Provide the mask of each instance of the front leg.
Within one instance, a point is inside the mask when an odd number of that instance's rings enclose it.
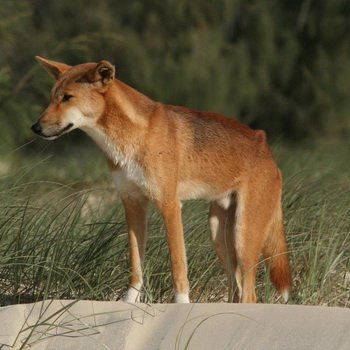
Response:
[[[128,237],[131,271],[129,286],[128,290],[124,299],[127,302],[138,302],[140,299],[140,293],[143,282],[142,270],[144,259],[146,243],[147,219],[149,200],[143,193],[139,187],[128,179],[123,171],[110,160],[108,163],[112,176],[114,182],[123,202],[128,230]]]
[[[163,217],[165,225],[167,238],[169,249],[172,274],[173,283],[175,291],[175,303],[189,303],[189,282],[187,276],[187,261],[184,240],[180,200],[176,198],[176,199],[166,201],[158,204],[159,209]]]
[[[124,301],[127,302],[140,302],[140,294],[143,282],[142,268],[144,260],[146,243],[147,220],[148,204],[148,199],[144,197],[133,198],[127,197],[122,198],[124,206],[128,230],[129,249],[130,257],[131,273],[129,286]]]

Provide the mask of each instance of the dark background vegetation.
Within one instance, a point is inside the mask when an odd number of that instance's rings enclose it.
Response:
[[[34,59],[35,55],[72,64],[108,59],[116,65],[118,78],[154,99],[167,103],[184,105],[196,109],[217,111],[236,118],[254,127],[267,129],[270,138],[281,138],[296,141],[321,137],[336,138],[349,136],[350,126],[350,2],[346,0],[229,0],[175,0],[134,0],[124,1],[102,0],[97,1],[1,0],[0,7],[0,135],[2,145],[18,146],[32,139],[30,126],[46,106],[52,80],[39,66]],[[73,133],[73,138],[80,134]]]

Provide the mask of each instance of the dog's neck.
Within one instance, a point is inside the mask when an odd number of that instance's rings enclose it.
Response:
[[[127,163],[127,159],[134,158],[134,152],[132,148],[115,142],[113,138],[103,129],[98,127],[96,128],[85,127],[81,129],[86,132],[96,143],[104,152],[109,159],[116,165],[123,167]]]
[[[90,126],[85,126],[81,129],[86,132],[106,154],[109,159],[115,164],[123,168],[129,164],[130,159],[136,159],[139,151],[144,146],[143,144],[147,130],[149,118],[155,107],[156,103],[144,95],[119,81],[115,80],[112,87],[106,93],[106,101],[107,107],[98,121]]]
[[[112,86],[110,88],[106,93],[110,105],[108,109],[114,111],[118,111],[119,118],[126,118],[136,127],[148,127],[149,116],[153,113],[156,103],[156,102],[134,89],[120,81],[115,79]]]

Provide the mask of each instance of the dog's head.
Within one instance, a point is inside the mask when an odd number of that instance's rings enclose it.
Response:
[[[96,122],[103,113],[105,106],[104,94],[106,93],[114,79],[115,73],[115,68],[109,61],[102,61],[98,63],[88,63],[75,66],[70,66],[65,64],[44,59],[40,57],[35,57],[45,70],[51,74],[56,80],[51,93],[50,100],[50,104],[42,115],[32,126],[32,130],[37,134],[47,139],[53,139],[76,128],[93,128]]]

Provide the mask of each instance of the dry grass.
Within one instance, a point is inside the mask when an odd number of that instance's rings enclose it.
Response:
[[[96,169],[101,163],[84,164],[85,168],[93,167],[89,174],[96,174],[97,182],[75,182],[69,185],[56,183],[57,177],[65,179],[65,183],[78,180],[81,171],[75,157],[65,159],[65,175],[54,171],[63,162],[61,158],[52,160],[40,155],[30,161],[26,159],[22,168],[13,168],[0,178],[1,199],[0,222],[0,304],[28,302],[51,298],[67,298],[105,300],[113,300],[121,298],[125,292],[128,278],[128,261],[126,229],[123,210],[113,191],[104,166]],[[284,210],[294,283],[294,289],[288,303],[350,307],[350,266],[350,224],[349,167],[346,160],[346,148],[337,147],[337,159],[328,148],[308,150],[275,145],[276,157],[285,175]],[[227,278],[209,242],[207,220],[209,205],[206,201],[186,202],[183,208],[191,287],[191,297],[193,302],[227,302]],[[151,210],[149,222],[149,235],[145,268],[145,292],[143,298],[144,302],[171,302],[173,297],[167,248],[163,226],[159,215],[155,210]],[[281,301],[269,282],[262,263],[258,273],[257,292],[260,301],[268,303]]]

